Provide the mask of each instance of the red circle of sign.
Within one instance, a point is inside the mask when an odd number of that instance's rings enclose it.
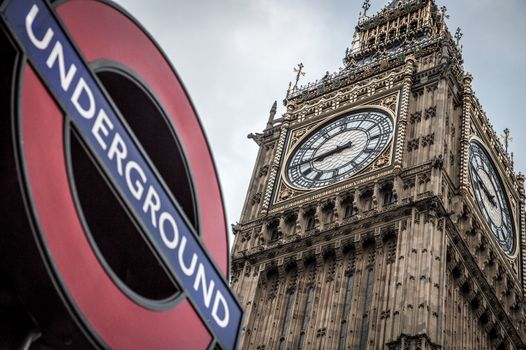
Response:
[[[26,66],[22,73],[20,138],[20,146],[33,208],[50,261],[67,295],[88,327],[109,347],[118,349],[173,348],[195,349],[206,348],[212,338],[187,299],[166,311],[153,311],[140,306],[124,295],[107,274],[99,262],[90,245],[78,216],[69,184],[65,160],[64,119],[62,112],[30,66]],[[220,189],[209,148],[198,119],[176,74],[162,53],[140,27],[121,11],[105,3],[94,1],[73,0],[62,3],[56,8],[56,13],[88,62],[110,60],[125,66],[147,83],[171,120],[184,150],[194,182],[200,216],[201,240],[225,276],[228,263],[228,249],[226,225]]]

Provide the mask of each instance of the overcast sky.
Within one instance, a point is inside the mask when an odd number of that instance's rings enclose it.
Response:
[[[293,67],[301,61],[307,73],[302,83],[316,80],[328,71],[335,72],[341,66],[345,49],[350,46],[362,1],[358,0],[127,0],[117,0],[119,4],[139,20],[158,42],[168,56],[184,83],[198,112],[211,146],[220,176],[229,225],[238,221],[255,161],[258,148],[254,142],[246,137],[250,132],[260,132],[264,127],[273,101],[278,100],[278,114],[284,113],[283,101],[289,81],[294,79]],[[474,89],[498,134],[506,127],[510,128],[513,139],[510,149],[515,153],[515,169],[526,173],[526,149],[524,93],[526,42],[526,0],[438,0],[436,4],[447,6],[450,17],[448,25],[453,33],[459,25],[463,31],[465,69],[474,75]],[[387,4],[388,0],[372,0],[371,14]]]

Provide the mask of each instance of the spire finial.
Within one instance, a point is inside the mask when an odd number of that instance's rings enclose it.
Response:
[[[289,83],[286,96],[288,98],[289,96],[292,91],[292,82],[289,82]]]
[[[300,76],[304,76],[306,73],[303,71],[304,65],[300,62],[297,67],[299,68],[294,68],[294,72],[297,73],[295,83],[292,89],[292,90],[296,90],[297,88],[298,83],[300,78]]]
[[[352,43],[351,46],[351,50],[355,50],[358,46],[359,42],[360,42],[358,33],[356,30],[353,35]]]
[[[510,135],[510,130],[507,128],[505,128],[504,131],[504,135],[501,136],[501,137],[504,142],[505,150],[506,154],[508,154],[509,144],[513,139],[512,138]]]
[[[450,18],[449,14],[447,14],[447,8],[446,6],[442,6],[440,9],[440,10],[442,14],[443,18],[448,19]]]
[[[460,27],[458,27],[455,34],[456,44],[459,45],[460,45],[460,41],[463,36],[463,35],[462,31]]]
[[[365,0],[362,6],[363,12],[363,17],[366,17],[367,16],[367,12],[370,8],[371,7],[370,0]]]

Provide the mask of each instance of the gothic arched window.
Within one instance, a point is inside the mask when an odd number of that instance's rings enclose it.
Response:
[[[369,321],[368,323],[369,311],[369,307],[371,300],[372,296],[373,282],[374,274],[372,269],[368,269],[367,279],[366,292],[364,306],[364,312],[361,324],[360,335],[359,350],[365,350],[366,348],[368,335]]]
[[[345,213],[344,217],[347,218],[351,216],[352,210],[352,204],[350,204],[345,207]]]
[[[287,298],[286,307],[283,320],[282,331],[282,336],[280,340],[279,347],[280,350],[285,349],[285,342],[286,334],[291,315],[292,305],[293,295],[293,291],[289,291],[287,295]]]
[[[269,238],[270,242],[276,241],[277,240],[281,238],[279,227],[279,220],[271,220],[267,225],[267,235]]]
[[[348,218],[352,216],[357,214],[358,212],[358,210],[356,206],[355,206],[351,203],[352,204],[348,204],[345,208],[344,218]]]
[[[340,330],[338,348],[338,350],[343,350],[345,347],[347,332],[347,324],[350,310],[352,289],[353,281],[353,274],[349,274],[347,281],[346,288],[344,299],[344,306],[341,323]]]
[[[313,288],[312,286],[307,289],[307,295],[306,297],[304,311],[302,324],[300,336],[298,347],[298,350],[304,349],[305,334],[310,318],[310,312],[313,299]]]
[[[397,201],[396,196],[393,189],[393,185],[392,183],[388,183],[381,187],[381,192],[383,196],[383,206],[388,205],[393,203]]]
[[[314,215],[310,215],[307,219],[307,231],[310,230],[312,230],[314,227],[315,226]]]

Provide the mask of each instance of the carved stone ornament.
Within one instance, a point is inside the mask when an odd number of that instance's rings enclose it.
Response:
[[[423,173],[418,176],[418,180],[419,184],[425,184],[431,181],[431,174],[427,173]]]
[[[382,168],[391,164],[392,150],[392,145],[389,145],[383,152],[377,159],[377,160],[368,166],[363,170],[363,173],[365,173],[373,171]]]
[[[303,128],[293,132],[291,139],[290,145],[291,147],[295,145],[299,140],[302,137],[306,134],[307,130],[307,128]]]
[[[396,112],[398,105],[398,93],[396,93],[375,101],[370,104],[375,105],[376,105],[384,107],[388,109],[394,113],[396,113]]]
[[[259,204],[261,202],[262,194],[261,192],[259,192],[255,193],[252,197],[252,202],[251,200],[252,205]]]
[[[422,147],[426,147],[434,144],[435,134],[433,133],[423,137],[422,140]]]
[[[264,166],[260,168],[258,175],[260,177],[266,176],[268,173],[269,167],[268,165],[264,165]]]
[[[404,190],[406,190],[414,187],[415,185],[415,179],[412,175],[411,177],[405,178],[403,180],[403,186]]]
[[[297,195],[297,191],[291,188],[284,183],[282,182],[280,186],[280,188],[278,196],[278,201],[283,201],[291,198]]]
[[[375,169],[376,168],[380,168],[385,166],[389,164],[391,159],[391,147],[389,147],[377,160],[374,164]]]
[[[420,139],[418,138],[408,141],[408,145],[407,148],[408,152],[410,152],[419,148]]]
[[[433,107],[429,107],[431,108],[426,109],[424,116],[426,120],[430,118],[434,118],[436,115],[436,111],[437,107],[435,106]]]
[[[421,121],[421,112],[414,112],[410,117],[410,123],[413,124],[417,123]]]

